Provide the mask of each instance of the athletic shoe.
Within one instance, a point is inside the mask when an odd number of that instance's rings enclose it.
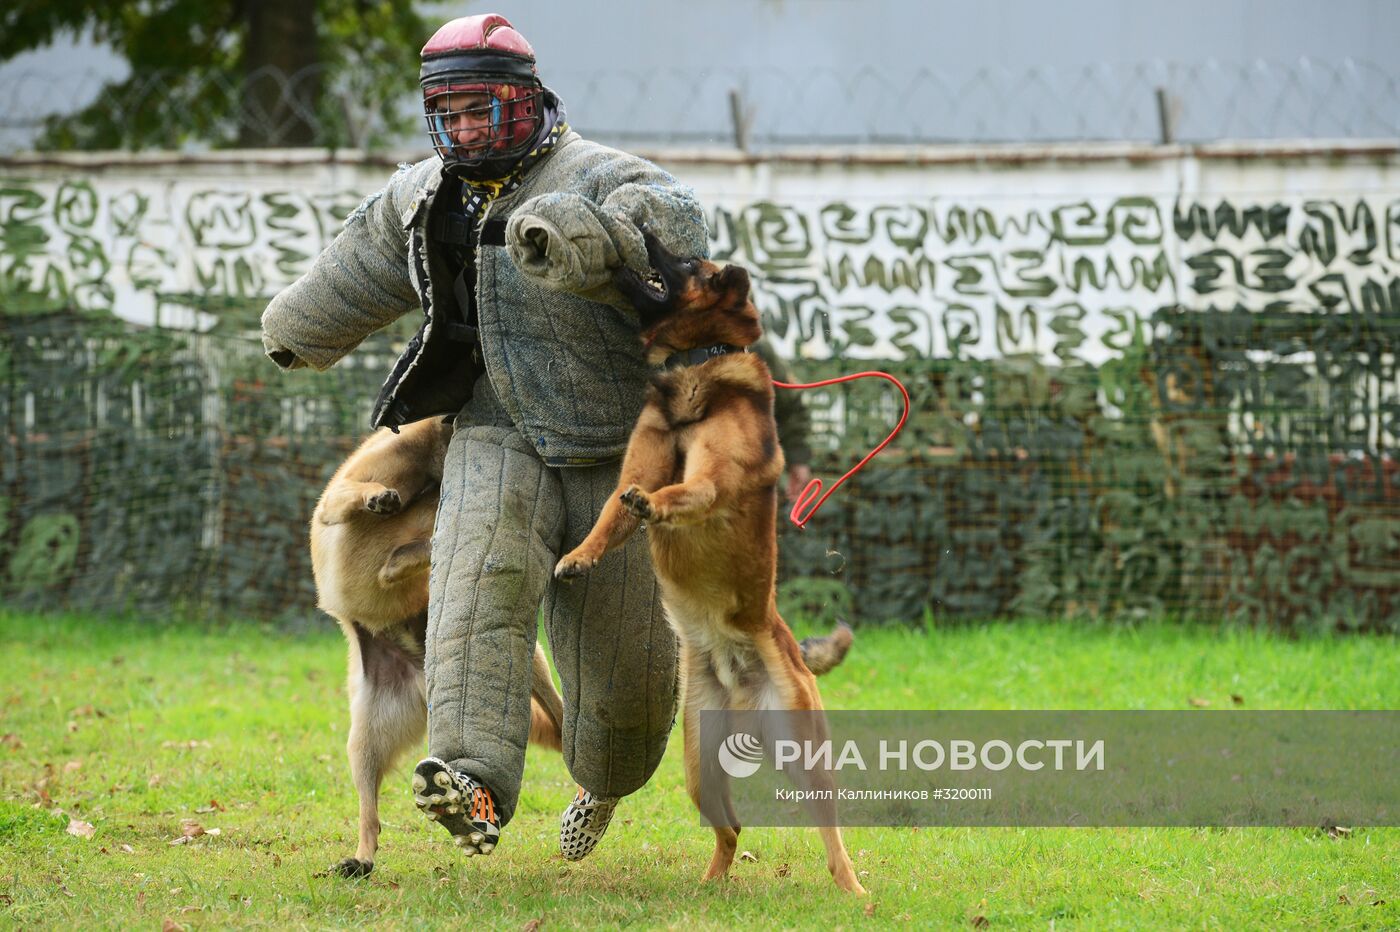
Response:
[[[579,786],[574,799],[562,814],[560,833],[560,849],[565,860],[580,861],[594,849],[605,833],[620,799],[596,796]]]
[[[427,758],[420,762],[415,769],[412,783],[415,803],[428,819],[439,823],[452,835],[454,843],[468,856],[490,854],[499,841],[500,823],[490,790],[467,774],[456,771],[437,758]]]

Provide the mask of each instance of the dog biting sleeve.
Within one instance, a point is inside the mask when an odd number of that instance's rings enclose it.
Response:
[[[625,182],[612,190],[600,204],[572,191],[536,196],[514,212],[507,226],[506,239],[510,257],[522,274],[547,287],[570,292],[629,311],[632,305],[612,284],[612,274],[624,265],[641,271],[650,268],[641,231],[645,228],[655,230],[667,248],[683,256],[707,256],[708,242],[703,213],[693,194],[684,186],[659,180]]]

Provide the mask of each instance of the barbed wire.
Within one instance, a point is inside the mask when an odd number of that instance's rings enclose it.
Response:
[[[658,144],[767,146],[1140,140],[1199,142],[1221,139],[1304,138],[1387,138],[1400,136],[1400,67],[1352,59],[1326,61],[1304,58],[1293,61],[1104,63],[1079,67],[983,68],[961,74],[928,68],[904,71],[813,69],[796,73],[772,68],[545,71],[545,79],[564,99],[573,126],[602,141]],[[288,75],[268,72],[236,79],[150,73],[117,87],[110,74],[0,70],[0,153],[63,145],[51,128],[66,115],[96,102],[120,124],[160,127],[127,148],[196,148],[232,144],[248,127],[271,145],[285,144],[293,124],[310,124],[314,144],[337,147],[403,146],[416,143],[418,103],[412,92],[389,94],[343,70],[326,87],[319,107],[308,104],[305,88],[328,78],[321,65]],[[211,126],[190,104],[190,99],[223,100],[232,125]]]

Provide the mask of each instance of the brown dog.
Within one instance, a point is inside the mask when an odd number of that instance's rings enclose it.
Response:
[[[652,379],[644,408],[629,441],[616,494],[609,498],[588,537],[557,564],[555,574],[562,579],[583,575],[646,520],[653,562],[669,617],[681,640],[685,698],[684,738],[687,788],[701,811],[698,712],[703,709],[818,711],[822,708],[814,675],[804,663],[802,650],[778,612],[775,601],[777,488],[784,466],[773,415],[773,383],[760,357],[742,351],[762,336],[757,312],[749,299],[749,277],[742,268],[671,256],[652,233],[646,235],[647,252],[661,283],[658,289],[628,270],[615,279],[640,314],[649,363],[663,368]],[[705,879],[722,878],[734,859],[739,829],[725,783],[722,819],[713,819],[717,845]],[[830,873],[842,890],[864,894],[836,826],[821,827]]]
[[[357,852],[334,866],[342,876],[363,876],[372,871],[379,833],[378,796],[383,776],[403,752],[423,737],[426,723],[426,697],[423,668],[428,599],[429,557],[443,463],[452,428],[437,417],[408,424],[397,434],[382,429],[366,439],[335,473],[318,502],[311,523],[311,552],[319,606],[338,621],[349,644],[350,727],[347,748],[351,771],[360,801]],[[562,699],[552,680],[543,649],[537,643],[533,660],[531,741],[558,750],[561,746]]]

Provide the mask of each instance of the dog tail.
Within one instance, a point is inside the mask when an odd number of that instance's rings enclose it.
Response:
[[[853,641],[853,629],[844,621],[839,621],[836,630],[824,637],[809,637],[802,640],[799,645],[803,661],[812,673],[819,676],[833,669],[843,661]]]
[[[554,684],[543,648],[536,643],[532,664],[531,719],[529,742],[558,751],[562,750],[563,699]]]

